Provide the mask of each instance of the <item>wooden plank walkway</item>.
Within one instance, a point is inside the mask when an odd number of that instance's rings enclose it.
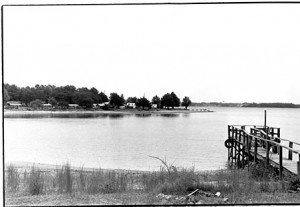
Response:
[[[297,174],[297,161],[293,160],[289,160],[288,157],[289,156],[283,156],[282,161],[283,168],[284,168],[289,171],[295,174]],[[272,161],[275,166],[276,164],[276,167],[279,167],[279,155],[277,153],[273,153],[271,149],[269,152],[269,158],[271,163]],[[266,149],[262,147],[258,147],[257,150],[258,155],[262,157],[264,161],[266,158]],[[251,153],[253,155],[254,155],[254,151],[252,148]]]

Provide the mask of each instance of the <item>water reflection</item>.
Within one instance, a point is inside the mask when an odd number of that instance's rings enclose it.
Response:
[[[179,114],[175,114],[174,112],[174,114],[170,113],[171,114],[160,114],[160,116],[165,117],[179,117]]]
[[[190,113],[184,113],[183,112],[182,117],[190,117]]]
[[[148,113],[146,114],[135,114],[136,117],[150,117],[152,115]]]

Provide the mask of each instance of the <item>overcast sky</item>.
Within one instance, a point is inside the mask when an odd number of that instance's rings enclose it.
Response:
[[[300,4],[265,4],[225,5],[177,5],[133,6],[79,6],[25,7],[4,7],[4,82],[21,86],[33,86],[37,84],[49,84],[58,86],[73,85],[77,87],[94,87],[108,94],[112,92],[123,93],[125,97],[134,96],[140,97],[144,95],[151,100],[154,95],[161,96],[166,93],[174,91],[180,99],[188,95],[193,102],[211,101],[240,102],[291,102],[300,104]]]

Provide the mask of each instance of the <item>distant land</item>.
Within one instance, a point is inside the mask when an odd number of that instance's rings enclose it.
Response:
[[[192,103],[191,106],[196,106],[201,107],[199,106],[207,107],[211,106],[224,107],[255,107],[272,108],[300,108],[300,104],[286,103],[234,103],[216,102],[203,102],[199,103]]]

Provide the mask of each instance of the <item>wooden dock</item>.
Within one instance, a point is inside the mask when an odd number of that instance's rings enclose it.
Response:
[[[295,142],[290,140],[280,138],[280,128],[266,126],[240,125],[228,125],[228,139],[225,141],[225,145],[228,149],[228,160],[242,168],[250,162],[258,163],[258,160],[265,162],[268,165],[270,165],[277,168],[281,179],[283,176],[283,172],[287,172],[296,175],[300,175],[300,143]]]

